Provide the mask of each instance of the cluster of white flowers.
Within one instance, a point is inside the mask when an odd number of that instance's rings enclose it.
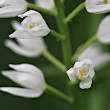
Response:
[[[25,12],[27,8],[27,4],[25,0],[1,0],[0,2],[0,6],[3,8],[0,8],[0,17],[2,18],[13,17],[18,16],[22,18],[25,17],[21,24],[16,21],[14,21],[13,20],[12,25],[15,30],[15,32],[8,36],[11,38],[16,38],[16,40],[18,43],[18,44],[11,40],[8,40],[8,38],[5,42],[5,45],[13,51],[18,54],[27,57],[36,57],[40,55],[42,51],[47,49],[47,47],[42,37],[47,36],[50,31],[50,30],[47,25],[41,14],[39,12],[32,10]],[[30,64],[10,65],[12,64],[8,65],[15,70],[11,71],[2,71],[2,74],[23,87],[25,88],[6,87],[1,87],[0,90],[3,91],[10,93],[14,95],[31,98],[38,97],[46,90],[46,83],[42,71],[40,70],[36,67]],[[37,1],[37,5],[43,4],[39,2],[41,1]],[[45,9],[45,6],[44,7]],[[22,14],[23,13],[25,14]]]
[[[32,10],[25,12],[27,8],[27,4],[25,0],[1,0],[0,3],[1,8],[0,9],[0,17],[3,18],[19,16],[20,18],[24,18],[24,19],[21,24],[16,21],[12,21],[12,25],[15,30],[16,31],[8,36],[11,38],[15,38],[18,43],[18,44],[11,40],[7,40],[5,41],[5,45],[13,51],[18,54],[27,57],[36,57],[40,55],[42,51],[47,49],[47,47],[43,40],[43,37],[49,34],[50,30],[42,16],[39,12]],[[28,64],[22,64],[18,65],[8,65],[15,70],[11,71],[13,70],[7,71],[2,71],[2,74],[23,87],[25,88],[5,87],[1,87],[0,90],[3,91],[16,95],[26,97],[32,98],[35,97],[39,97],[46,89],[46,84],[42,71],[40,70],[36,67],[32,65]],[[103,66],[102,63],[105,64],[110,61],[110,53],[105,53],[101,52],[101,50],[99,46],[95,46],[98,44],[93,44],[85,50],[78,58],[73,68],[70,68],[67,72],[68,75],[71,81],[74,82],[78,80],[81,80],[79,87],[82,89],[90,88],[92,83],[92,79],[95,75],[94,68],[99,68]],[[91,13],[104,13],[110,11],[110,0],[86,0],[86,3],[85,1],[87,11]],[[109,26],[110,20],[110,16],[107,16],[101,23],[97,32],[97,37],[99,41],[103,43],[110,44],[110,24]],[[36,0],[35,2],[38,6],[46,9],[51,10],[54,8],[54,1],[52,0]]]

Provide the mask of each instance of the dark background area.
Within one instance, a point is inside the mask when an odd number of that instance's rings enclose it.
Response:
[[[10,69],[7,65],[12,64],[29,63],[35,65],[41,69],[44,73],[46,78],[47,83],[53,86],[66,93],[66,83],[65,81],[67,76],[55,67],[43,57],[41,56],[37,58],[26,58],[18,55],[13,52],[4,46],[4,42],[7,38],[8,40],[8,35],[12,33],[13,29],[11,25],[11,21],[14,20],[22,21],[22,19],[18,18],[10,18],[6,19],[0,19],[0,71],[2,70],[6,70]],[[77,110],[110,110],[110,104],[109,106],[110,99],[110,95],[109,97],[110,91],[110,65],[106,66],[108,67],[105,67],[99,71],[97,71],[94,80],[92,87],[88,90],[81,90],[77,85],[76,95],[78,102],[77,105]],[[45,94],[42,97],[34,99],[27,99],[10,95],[6,93],[0,92],[0,109],[5,110],[35,110],[63,110],[69,110],[69,106],[65,103]],[[72,48],[73,52],[74,53],[78,47],[88,39],[94,35],[97,31],[98,26],[100,22],[105,15],[105,14],[98,15],[86,13],[88,12],[85,9],[79,13],[69,24],[69,28],[71,37]],[[46,43],[48,47],[48,49],[52,54],[63,62],[62,52],[61,47],[60,41],[57,41],[53,36],[49,35],[45,37],[44,38]],[[74,8],[80,4],[84,0],[65,0],[64,9],[67,16]],[[46,14],[42,13],[41,13],[46,21],[49,27],[57,31],[58,31],[57,26],[55,20],[55,18]],[[12,82],[8,79],[4,77],[0,74],[0,86],[17,86],[15,87],[19,86]],[[108,45],[102,45],[102,47],[106,48],[109,52],[110,50],[110,46]],[[34,2],[32,1],[30,0],[30,2]]]

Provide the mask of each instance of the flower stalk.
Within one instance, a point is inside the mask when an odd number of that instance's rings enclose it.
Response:
[[[56,16],[55,15],[57,14],[55,13],[57,12],[46,9],[40,7],[36,5],[31,3],[27,3],[28,8],[31,9],[42,12],[47,13],[50,15]]]
[[[68,103],[72,103],[73,101],[73,99],[72,98],[68,96],[56,89],[48,85],[47,86],[46,93],[48,93],[50,95],[55,96],[55,97]]]
[[[68,25],[67,24],[63,22],[65,17],[64,11],[63,10],[62,5],[60,1],[61,0],[54,0],[57,12],[56,18],[59,30],[61,34],[65,36],[65,40],[62,41],[62,46],[64,61],[65,64],[67,69],[69,69],[70,68],[72,64],[71,59],[71,51],[70,38],[68,29]]]
[[[50,31],[50,35],[51,34],[59,40],[64,40],[65,38],[66,37],[62,35],[51,29]]]
[[[77,52],[73,55],[72,60],[74,63],[75,61],[81,53],[93,43],[98,39],[96,34],[95,36],[89,39]]]
[[[84,9],[85,5],[85,2],[82,3],[75,9],[67,16],[64,20],[65,23],[70,21],[72,19],[83,9]]]
[[[64,72],[66,71],[66,67],[57,59],[50,53],[46,50],[42,50],[41,55],[42,55],[47,59],[58,68]]]
[[[65,40],[62,41],[62,47],[64,58],[64,62],[66,66],[67,71],[72,65],[71,56],[71,49],[70,38],[69,31],[67,23],[64,23],[65,15],[64,10],[63,10],[61,2],[58,0],[54,0],[57,12],[58,13],[56,17],[57,22],[60,33],[65,36]],[[74,99],[73,86],[68,83],[70,82],[67,78],[68,85],[67,83],[69,95],[72,99],[73,101]],[[74,104],[73,106],[74,102],[74,101],[69,105],[71,105],[71,109],[74,110]]]

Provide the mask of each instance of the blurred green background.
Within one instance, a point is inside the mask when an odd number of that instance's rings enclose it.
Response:
[[[43,57],[41,56],[38,58],[26,58],[18,55],[13,52],[4,46],[4,40],[8,39],[8,35],[13,32],[13,29],[11,25],[11,21],[14,20],[22,21],[22,19],[18,18],[9,18],[7,19],[0,19],[0,71],[3,70],[7,70],[9,69],[8,64],[13,64],[28,63],[33,64],[39,67],[44,72],[46,79],[47,83],[57,88],[65,93],[67,93],[66,88],[66,74],[63,73],[55,67]],[[110,110],[110,103],[109,105],[110,99],[109,93],[110,91],[110,65],[106,66],[108,67],[105,67],[99,71],[96,71],[96,73],[92,87],[88,90],[81,90],[77,84],[76,90],[77,106],[77,110]],[[5,110],[9,110],[7,109],[14,110],[44,110],[63,110],[69,110],[69,105],[52,97],[45,94],[41,97],[36,99],[27,99],[10,95],[6,93],[0,92],[0,109]],[[85,9],[79,13],[69,24],[69,28],[71,36],[71,40],[73,52],[73,54],[78,47],[78,46],[85,42],[90,37],[96,33],[99,24],[103,17],[107,15],[104,14],[100,15],[91,14],[87,13]],[[48,50],[55,56],[63,62],[61,46],[60,41],[57,41],[53,36],[49,35],[46,37],[44,37],[46,43],[48,47]],[[68,15],[77,5],[84,1],[82,0],[65,0],[64,7],[63,5],[66,15]],[[57,26],[54,17],[42,13],[42,14],[50,28],[55,29],[57,32]],[[0,74],[0,86],[17,86],[15,87],[19,86],[12,82],[8,79],[4,77]],[[108,45],[103,45],[103,47],[110,51],[110,46]],[[28,0],[29,2],[33,2],[32,0]]]

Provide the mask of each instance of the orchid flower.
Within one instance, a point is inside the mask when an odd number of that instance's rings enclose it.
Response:
[[[110,62],[110,53],[104,52],[103,53],[100,47],[97,43],[95,43],[91,45],[81,54],[80,55],[77,60],[80,61],[84,59],[91,59],[94,65],[94,68],[98,70],[99,69],[106,65]]]
[[[38,5],[38,6],[46,9],[51,10],[54,8],[54,0],[35,0],[36,5]]]
[[[28,11],[21,15],[18,16],[22,18],[24,17],[26,18],[22,21],[21,25],[22,24],[21,28],[17,30],[13,33],[10,35],[8,36],[12,38],[18,38],[27,39],[31,38],[29,39],[34,38],[36,38],[46,36],[50,31],[50,30],[47,25],[41,14],[33,10],[29,10],[31,11]]]
[[[80,86],[81,89],[85,89],[90,88],[92,83],[92,79],[94,76],[95,72],[94,71],[94,67],[92,61],[89,59],[85,59],[81,61],[75,63],[74,67],[69,69],[67,72],[67,74],[69,78],[72,82],[74,82],[78,80],[80,80],[81,81],[79,86]]]
[[[109,26],[110,22],[110,16],[108,16],[104,18],[100,24],[97,34],[99,41],[106,44],[110,44],[110,24]]]
[[[14,17],[25,12],[27,8],[27,4],[25,0],[0,0],[0,8],[1,6],[0,11],[0,18]]]
[[[13,95],[20,96],[28,98],[35,98],[41,96],[46,89],[46,83],[44,77],[44,76],[41,70],[34,66],[29,64],[25,64],[15,65],[10,64],[9,66],[15,70],[6,71],[2,71],[2,74],[10,79],[21,86],[25,88],[11,87],[1,87],[0,90],[11,94]]]
[[[93,13],[100,14],[101,13],[105,13],[110,11],[110,0],[86,0],[86,8],[88,12]]]
[[[40,38],[30,39],[17,39],[19,38],[16,39],[18,43],[18,44],[11,40],[6,40],[5,43],[6,46],[16,53],[23,56],[30,57],[36,57],[40,55],[42,50],[45,50],[47,48],[43,40],[43,38],[42,38],[38,37]],[[15,21],[14,22],[13,20],[12,25],[15,30],[22,28],[21,27],[20,23],[19,23]]]

